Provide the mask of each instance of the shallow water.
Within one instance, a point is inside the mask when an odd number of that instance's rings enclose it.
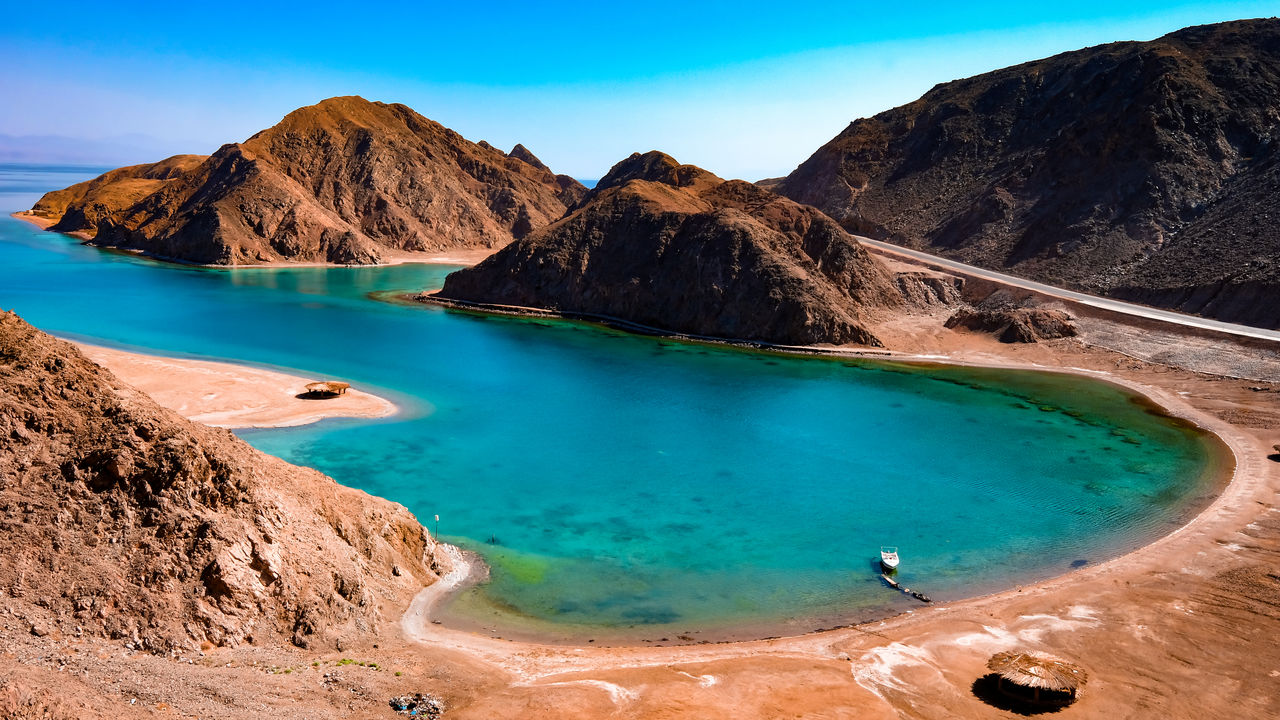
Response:
[[[1210,443],[1199,433],[1112,386],[1077,377],[1025,372],[788,357],[645,338],[581,324],[498,318],[374,301],[370,293],[438,287],[450,268],[427,266],[218,270],[184,268],[90,248],[7,217],[0,219],[0,304],[51,333],[129,348],[259,364],[342,378],[392,396],[406,411],[383,421],[330,421],[297,429],[241,432],[255,446],[407,506],[447,539],[480,553],[492,568],[491,582],[459,594],[444,610],[445,620],[510,636],[697,639],[797,631],[913,607],[881,584],[873,565],[880,544],[898,545],[903,558],[900,580],[943,600],[1035,580],[1110,557],[1166,533],[1212,493]],[[83,179],[75,173],[0,166],[0,208],[29,208],[40,191]]]

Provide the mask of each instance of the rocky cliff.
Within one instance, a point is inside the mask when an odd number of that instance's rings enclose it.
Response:
[[[139,649],[164,651],[197,646],[288,641],[303,646],[328,646],[370,631],[383,615],[383,605],[401,606],[420,587],[433,581],[435,544],[406,508],[339,485],[318,473],[260,453],[229,433],[185,420],[116,379],[69,344],[40,333],[9,312],[0,314],[0,552],[0,596],[5,604],[28,603],[44,607],[58,620],[31,627],[33,634],[104,635]]]
[[[880,309],[901,305],[903,298],[891,274],[855,240],[824,214],[742,181],[725,181],[695,166],[681,164],[659,152],[636,154],[616,165],[580,203],[562,219],[515,242],[475,267],[450,274],[438,298],[605,315],[665,330],[699,335],[794,344],[831,343],[879,344],[867,321]]]
[[[1077,51],[938,86],[913,103],[853,123],[774,187],[792,199],[815,205],[852,230],[975,264],[1066,286],[1269,327],[1280,327],[1280,263],[1277,160],[1280,150],[1280,20],[1269,19],[1188,28],[1149,42],[1122,42]]]
[[[513,155],[473,142],[401,105],[370,102],[358,97],[339,97],[293,111],[278,124],[241,143],[226,145],[202,162],[141,198],[126,196],[97,212],[93,243],[139,250],[160,257],[206,264],[234,265],[284,261],[366,264],[380,262],[397,253],[497,248],[559,218],[586,190],[570,177],[555,175],[521,145]],[[53,192],[39,203],[52,213],[57,207]],[[69,203],[62,217],[72,217],[77,205]]]

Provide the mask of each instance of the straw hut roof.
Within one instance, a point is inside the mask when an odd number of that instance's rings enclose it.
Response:
[[[310,383],[305,386],[306,391],[310,393],[323,394],[340,394],[350,387],[349,383],[338,381],[322,381]]]
[[[1003,652],[995,655],[988,661],[988,669],[1010,682],[1030,688],[1069,693],[1076,696],[1087,680],[1087,673],[1082,668],[1044,653],[1034,652]]]

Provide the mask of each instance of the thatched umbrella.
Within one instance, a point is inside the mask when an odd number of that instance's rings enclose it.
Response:
[[[307,384],[305,387],[307,394],[315,396],[334,396],[342,394],[351,386],[348,383],[339,381],[321,381]]]
[[[995,655],[988,661],[988,668],[999,677],[999,690],[1011,695],[1007,684],[1030,690],[1030,699],[1021,693],[1014,696],[1038,702],[1070,702],[1078,697],[1087,679],[1087,673],[1077,666],[1044,653],[1034,652],[1003,652]],[[1042,692],[1047,695],[1042,700]]]

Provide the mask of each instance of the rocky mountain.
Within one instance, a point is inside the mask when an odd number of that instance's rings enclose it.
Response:
[[[66,228],[96,217],[93,243],[143,251],[159,257],[206,264],[233,265],[283,261],[365,264],[380,262],[399,252],[497,248],[559,218],[586,190],[571,177],[555,175],[521,145],[510,156],[486,144],[471,143],[457,133],[423,117],[403,105],[370,102],[358,97],[339,97],[293,111],[279,123],[241,143],[231,144],[140,198],[120,192],[118,202],[103,203],[91,214],[69,189],[48,194],[36,207],[52,217],[67,197],[59,224]],[[110,186],[109,174],[91,182]]]
[[[698,167],[682,164],[659,152],[633,155],[616,165],[566,217],[517,241],[472,268],[450,274],[438,299],[542,308],[565,312],[605,315],[656,328],[699,335],[792,344],[837,343],[879,344],[868,323],[878,310],[905,302],[893,276],[845,231],[822,213],[740,180],[725,181]]]
[[[112,170],[94,179],[76,184],[64,189],[46,193],[31,210],[33,215],[58,221],[49,229],[61,232],[84,232],[95,235],[98,222],[116,210],[132,205],[201,164],[208,157],[199,155],[177,155],[155,163],[130,166]]]
[[[72,345],[42,334],[9,312],[0,314],[0,499],[0,594],[7,608],[27,602],[54,620],[33,625],[30,632],[59,636],[100,635],[119,639],[130,647],[158,652],[199,646],[288,641],[301,646],[327,647],[370,631],[383,615],[383,605],[399,606],[433,579],[435,544],[406,508],[339,485],[318,473],[258,452],[229,432],[186,421],[86,359]]]
[[[1278,161],[1280,146],[1280,20],[1270,18],[1187,28],[1149,42],[1121,42],[1071,52],[935,87],[917,101],[853,123],[774,187],[793,200],[817,206],[850,230],[968,262],[1056,284],[1245,323],[1280,328],[1280,217]]]

